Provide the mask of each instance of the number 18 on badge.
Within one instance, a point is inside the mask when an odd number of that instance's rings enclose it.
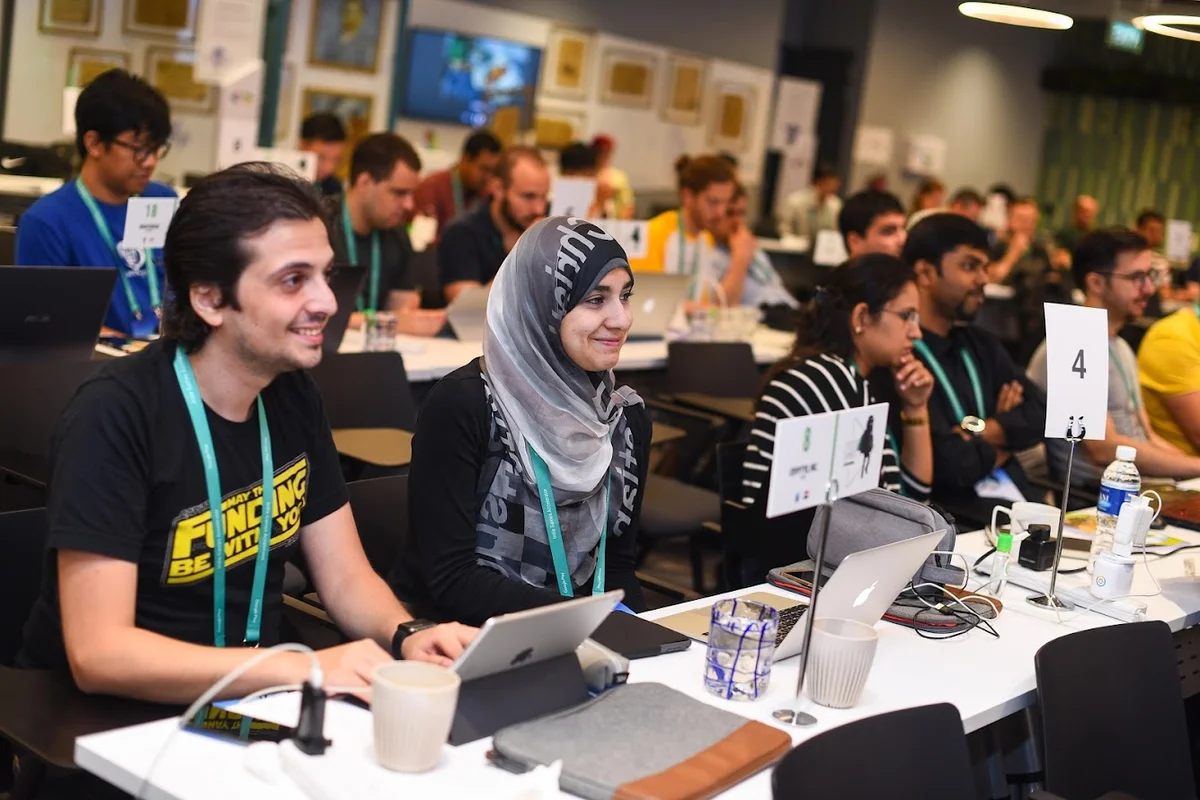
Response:
[[[1045,433],[1046,438],[1068,438],[1068,428],[1074,437],[1103,441],[1105,436],[1109,379],[1108,320],[1106,310],[1072,305],[1045,303],[1047,362],[1047,407]]]

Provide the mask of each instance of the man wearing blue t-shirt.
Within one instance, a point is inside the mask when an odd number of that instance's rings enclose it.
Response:
[[[123,245],[127,204],[132,196],[176,198],[173,188],[150,180],[153,171],[169,149],[167,140],[171,132],[169,108],[163,96],[144,80],[118,68],[99,75],[80,93],[75,111],[77,148],[83,160],[79,177],[37,201],[19,218],[16,257],[17,265],[118,268],[119,275],[104,324],[109,328],[129,336],[144,337],[157,333],[166,286],[160,251]]]

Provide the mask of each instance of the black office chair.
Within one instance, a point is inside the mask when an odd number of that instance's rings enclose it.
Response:
[[[844,724],[800,744],[786,755],[775,768],[772,778],[773,800],[801,800],[835,798],[842,800],[963,800],[977,795],[966,739],[958,710],[952,704],[942,703],[887,713]]]
[[[330,428],[390,428],[411,431],[415,428],[417,409],[401,355],[396,352],[365,352],[325,356],[319,365],[309,371],[321,394]]]
[[[1093,797],[1117,789],[1147,800],[1162,798],[1197,798],[1177,659],[1171,631],[1165,623],[1156,621],[1111,626],[1073,633],[1047,643],[1035,655],[1036,679],[1044,733],[1046,790],[1071,798]]]
[[[403,549],[409,531],[408,506],[408,475],[398,475],[353,482],[348,484],[351,508],[362,545],[372,569],[385,578]]]
[[[696,393],[725,398],[751,398],[757,396],[762,379],[755,361],[751,344],[743,342],[671,342],[668,347],[667,386],[671,393]]]

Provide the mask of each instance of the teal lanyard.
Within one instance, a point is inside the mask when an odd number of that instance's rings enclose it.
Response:
[[[1120,376],[1135,410],[1140,407],[1138,395],[1135,389],[1135,385],[1127,374],[1119,359],[1114,351],[1111,342],[1109,348],[1110,361],[1113,363]]]
[[[957,393],[940,364],[923,341],[918,340],[914,342],[914,347],[933,373],[951,406],[952,412],[960,423],[968,416],[965,411]],[[971,355],[964,346],[959,352],[971,382],[978,412],[977,415],[981,420],[987,416],[978,369]]]
[[[693,255],[690,270],[686,268],[685,260],[686,244],[686,236],[684,228],[683,211],[678,210],[678,238],[679,250],[677,258],[677,267],[679,274],[690,275],[691,281],[688,295],[690,299],[698,299],[696,293],[700,252],[702,247],[702,241],[698,235]]]
[[[225,533],[219,472],[212,438],[205,410],[191,365],[181,347],[177,347],[174,359],[174,368],[201,451],[213,536],[213,573],[214,645],[224,647],[226,643]],[[260,640],[264,593],[273,524],[274,469],[270,434],[261,394],[257,399],[258,417],[263,468],[260,528],[248,617],[243,643],[256,644]]]
[[[377,230],[371,230],[371,256],[369,276],[368,301],[364,308],[364,302],[362,296],[358,298],[358,310],[374,312],[378,310],[379,276],[381,265],[380,238]],[[356,267],[360,266],[358,258],[357,244],[348,209],[348,199],[343,199],[342,206],[343,229],[348,258],[352,265]]]
[[[537,487],[560,595],[569,598],[574,596],[573,583],[569,569],[548,467],[532,447],[527,445]],[[604,507],[604,519],[597,548],[596,561],[593,583],[593,595],[604,594],[605,577],[607,522],[611,497],[611,472],[606,484]]]
[[[464,190],[460,175],[457,166],[450,169],[450,176],[454,209],[454,216],[461,214],[464,209]]]
[[[80,179],[75,179],[74,184],[77,192],[90,213],[97,230],[117,261],[119,277],[129,306],[136,320],[140,321],[145,317],[135,296],[127,273],[129,268],[117,247],[107,224],[94,199]],[[153,258],[150,250],[146,248],[143,252],[151,302],[156,315],[160,313],[162,304]]]

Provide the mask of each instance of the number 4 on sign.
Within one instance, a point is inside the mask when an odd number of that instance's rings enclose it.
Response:
[[[1109,378],[1108,322],[1106,310],[1069,305],[1046,303],[1045,308],[1046,331],[1047,401],[1045,432],[1047,438],[1065,438],[1069,428],[1079,432],[1079,419],[1085,420],[1084,439],[1104,440]]]

